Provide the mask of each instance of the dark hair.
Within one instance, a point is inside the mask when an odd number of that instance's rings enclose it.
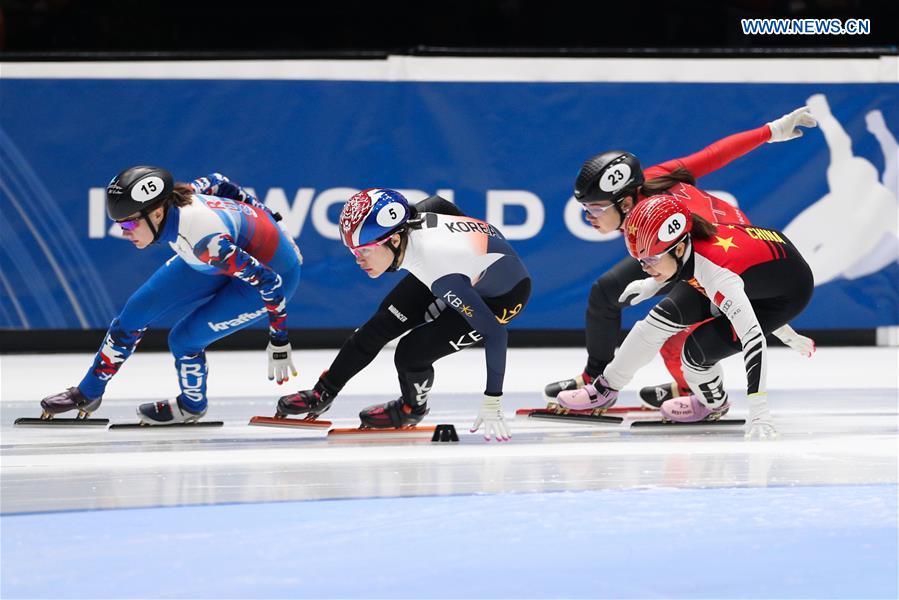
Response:
[[[163,201],[160,206],[167,208],[171,206],[182,207],[192,203],[192,197],[195,192],[193,187],[186,183],[180,182],[176,182],[172,192]]]
[[[662,193],[668,190],[677,183],[687,183],[694,186],[696,179],[690,171],[683,167],[678,167],[670,173],[656,177],[647,181],[642,185],[640,190],[643,195],[648,197]]]
[[[408,243],[409,232],[413,229],[421,229],[421,221],[419,217],[419,212],[416,206],[409,204],[409,216],[406,223],[399,229],[391,233],[389,237],[395,234],[399,234],[401,239],[398,248],[400,252],[404,251]]]
[[[710,240],[717,232],[717,226],[707,220],[703,217],[694,213],[692,217],[693,222],[690,234],[693,238],[701,240]]]

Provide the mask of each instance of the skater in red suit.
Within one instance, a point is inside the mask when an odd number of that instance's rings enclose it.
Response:
[[[767,406],[766,381],[767,361],[766,334],[776,333],[807,306],[815,284],[808,264],[782,232],[743,224],[715,225],[690,211],[685,201],[673,195],[658,195],[639,203],[628,215],[624,227],[628,251],[654,283],[681,282],[632,329],[616,355],[592,383],[580,389],[561,392],[557,401],[568,409],[607,409],[614,404],[619,390],[631,380],[636,371],[650,361],[665,341],[697,324],[686,338],[682,355],[684,376],[692,394],[663,401],[661,411],[664,418],[678,423],[720,419],[730,408],[719,361],[742,350],[746,372],[750,408],[746,436],[770,437],[777,434]]]
[[[801,127],[814,127],[816,123],[805,106],[760,127],[729,136],[693,154],[642,169],[636,156],[628,152],[615,150],[593,156],[584,163],[576,180],[575,197],[583,204],[587,219],[594,228],[603,233],[610,233],[621,228],[628,213],[651,195],[665,193],[678,198],[694,214],[711,223],[749,225],[750,221],[741,210],[695,186],[696,179],[717,170],[766,142],[782,142],[802,136]],[[682,283],[661,282],[645,277],[637,260],[627,256],[597,279],[591,288],[586,315],[586,336],[588,360],[581,374],[573,378],[549,383],[544,390],[546,398],[553,399],[562,391],[578,389],[593,381],[611,361],[620,335],[622,309],[656,295],[666,294]],[[675,383],[644,387],[639,394],[645,403],[657,408],[666,400],[687,393],[689,387],[681,370],[681,357],[684,341],[691,331],[685,330],[667,341],[660,351],[668,369],[675,379]],[[781,333],[781,340],[799,352],[810,356],[814,342],[787,327]]]

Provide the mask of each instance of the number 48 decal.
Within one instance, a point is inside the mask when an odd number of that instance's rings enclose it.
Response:
[[[674,220],[669,223],[668,230],[668,234],[676,234],[681,228],[681,222],[678,220]]]

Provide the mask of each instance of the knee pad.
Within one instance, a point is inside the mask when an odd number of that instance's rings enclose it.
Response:
[[[427,306],[424,316],[425,323],[429,323],[438,318],[447,307],[446,303],[441,298],[437,298]]]
[[[598,278],[591,287],[589,299],[589,304],[595,308],[606,307],[615,307],[619,308],[624,305],[617,300],[623,290],[618,279],[607,275],[603,275]]]
[[[408,337],[403,337],[398,344],[394,353],[394,365],[399,373],[420,371],[429,368],[428,362],[421,360],[421,350],[420,346],[416,344],[417,348],[413,348],[408,342]]]

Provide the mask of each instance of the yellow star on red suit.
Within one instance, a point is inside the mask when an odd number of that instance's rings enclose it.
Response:
[[[726,238],[721,237],[716,235],[715,237],[717,241],[712,245],[722,247],[726,253],[731,247],[738,248],[738,247],[733,241],[733,236]]]
[[[632,235],[636,234],[637,230],[637,228],[635,224],[629,224],[628,227],[628,233]]]

